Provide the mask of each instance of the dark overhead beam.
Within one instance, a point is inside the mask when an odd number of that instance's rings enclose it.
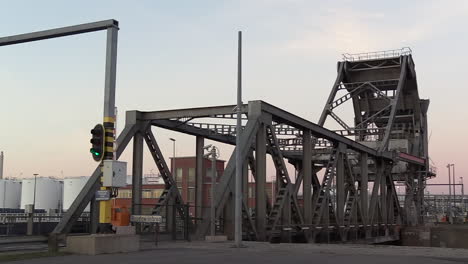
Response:
[[[0,38],[0,46],[4,46],[17,44],[36,41],[67,36],[98,31],[103,30],[114,27],[118,29],[118,21],[111,19],[102,21],[83,24],[41,31],[4,37]]]

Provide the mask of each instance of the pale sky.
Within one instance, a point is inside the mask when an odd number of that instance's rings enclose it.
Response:
[[[264,100],[314,122],[318,119],[336,76],[336,63],[344,52],[350,53],[411,47],[417,71],[420,98],[429,98],[430,156],[439,171],[437,182],[447,182],[446,163],[455,163],[457,176],[464,176],[468,184],[468,164],[466,156],[468,127],[467,89],[463,78],[467,75],[468,43],[468,1],[303,1],[299,0],[191,1],[18,1],[0,0],[0,36],[5,36],[113,18],[120,22],[117,74],[117,105],[119,109],[118,130],[124,127],[124,112],[128,110],[157,110],[229,104],[235,104],[237,31],[242,29],[244,40],[244,102],[251,100]],[[5,151],[5,176],[31,177],[34,172],[44,176],[70,176],[89,175],[96,165],[89,152],[89,130],[102,120],[104,71],[105,32],[98,32],[0,48],[0,150]],[[177,137],[177,156],[194,155],[194,139],[180,134],[156,130],[158,140],[167,158],[172,154],[172,144],[167,137]],[[143,172],[148,173],[154,167],[148,154]],[[230,148],[223,148],[221,158],[228,160]],[[129,150],[121,159],[130,161]]]

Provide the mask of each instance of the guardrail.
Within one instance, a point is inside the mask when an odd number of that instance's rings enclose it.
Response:
[[[342,54],[344,62],[345,61],[359,61],[377,59],[390,58],[395,57],[399,57],[404,55],[408,55],[412,54],[412,50],[408,47],[404,47],[400,49],[391,50],[379,51],[372,52],[358,53],[352,54],[346,53]]]

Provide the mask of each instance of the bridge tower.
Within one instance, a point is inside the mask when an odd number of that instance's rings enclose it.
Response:
[[[430,101],[419,98],[415,67],[411,49],[407,48],[397,50],[352,54],[343,54],[343,61],[337,63],[338,74],[319,120],[318,125],[325,126],[327,119],[334,120],[339,127],[336,132],[347,137],[352,137],[355,141],[381,152],[391,151],[396,153],[396,161],[391,170],[393,181],[405,182],[404,216],[406,224],[413,224],[422,223],[423,201],[424,190],[426,179],[435,176],[429,165],[428,146],[427,112]],[[341,108],[347,103],[352,105],[352,115],[339,114]],[[352,122],[345,122],[346,118]],[[370,178],[373,172],[369,171]]]

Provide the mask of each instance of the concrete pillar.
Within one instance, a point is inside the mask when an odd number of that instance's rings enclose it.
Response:
[[[196,193],[195,198],[195,207],[196,205],[195,213],[195,217],[198,218],[202,218],[203,216],[203,177],[204,179],[203,170],[203,165],[204,157],[203,159],[204,151],[204,138],[197,135],[196,140],[196,158],[195,179],[196,183],[195,184]]]
[[[304,219],[304,223],[307,225],[312,225],[312,189],[311,191],[312,185],[312,162],[311,160],[312,156],[312,152],[311,131],[307,129],[303,131],[303,150],[302,165],[303,185]]]
[[[138,215],[142,212],[141,208],[142,198],[142,181],[143,171],[142,173],[143,167],[143,135],[139,132],[134,135],[133,144],[133,154],[132,177],[132,201],[131,210],[132,214]]]
[[[265,126],[262,122],[259,127],[256,138],[256,180],[255,189],[256,213],[255,217],[256,223],[256,227],[259,241],[264,241],[266,238],[266,223],[267,225],[266,216],[266,200],[264,195],[266,182],[266,131]]]

